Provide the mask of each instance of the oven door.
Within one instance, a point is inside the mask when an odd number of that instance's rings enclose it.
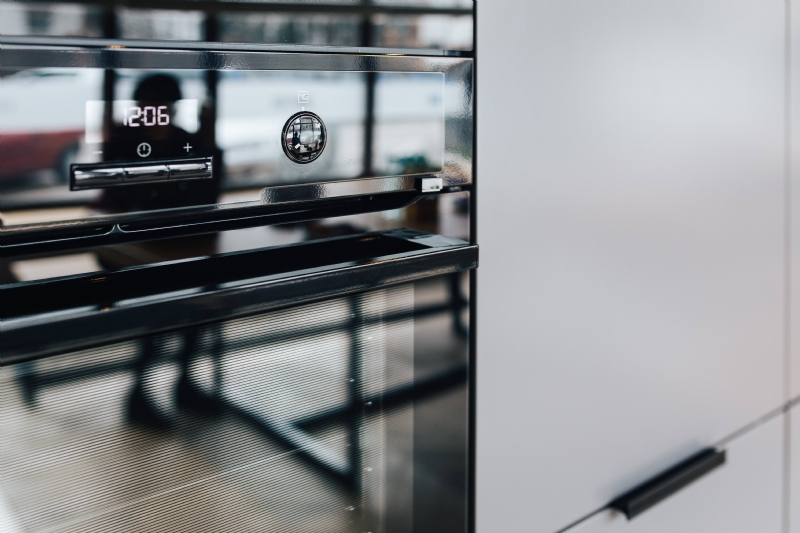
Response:
[[[321,241],[4,287],[3,331],[0,400],[0,521],[8,532],[334,532],[466,532],[469,515],[469,273],[477,264],[477,247],[453,239],[403,230]]]

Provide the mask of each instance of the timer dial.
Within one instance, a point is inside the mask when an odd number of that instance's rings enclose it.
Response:
[[[297,163],[304,164],[312,162],[322,154],[327,142],[327,134],[325,126],[320,117],[313,113],[304,111],[296,114],[289,118],[283,129],[282,136],[282,147],[288,158]]]

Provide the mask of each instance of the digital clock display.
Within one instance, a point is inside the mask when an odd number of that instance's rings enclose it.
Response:
[[[123,125],[130,127],[139,127],[166,126],[170,124],[170,119],[169,106],[163,105],[161,106],[130,106],[125,109],[123,119]]]
[[[104,137],[111,131],[117,128],[130,129],[129,131],[140,131],[144,134],[146,130],[151,130],[176,128],[190,134],[197,133],[199,125],[198,104],[197,99],[183,99],[171,102],[138,102],[134,100],[116,100],[111,103],[110,114],[107,110],[107,101],[86,101],[86,123],[85,136],[87,144],[100,143],[109,140]],[[110,120],[112,124],[106,124]]]

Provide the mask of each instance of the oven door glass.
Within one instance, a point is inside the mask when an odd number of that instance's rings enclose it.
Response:
[[[0,523],[8,533],[216,532],[221,533],[311,532],[384,533],[465,532],[468,513],[468,274],[456,273],[348,296],[139,338],[0,367]]]
[[[76,52],[17,48],[3,51],[0,75],[0,133],[4,137],[0,152],[0,213],[3,228],[22,230],[68,225],[77,221],[104,223],[208,214],[216,205],[254,210],[291,202],[416,190],[419,177],[441,177],[443,187],[462,187],[471,184],[471,59],[382,56],[374,58],[296,54],[288,59],[279,54],[210,53],[226,69],[197,70],[197,63],[209,60],[203,52],[112,49],[120,58],[116,69],[105,68],[106,55],[87,50],[90,60]],[[316,124],[315,136],[302,135],[302,117]]]

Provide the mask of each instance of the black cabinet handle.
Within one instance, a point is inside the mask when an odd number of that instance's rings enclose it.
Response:
[[[726,462],[726,450],[719,451],[712,448],[704,450],[685,461],[639,486],[613,501],[609,506],[627,515],[628,520],[645,511],[703,476]]]

